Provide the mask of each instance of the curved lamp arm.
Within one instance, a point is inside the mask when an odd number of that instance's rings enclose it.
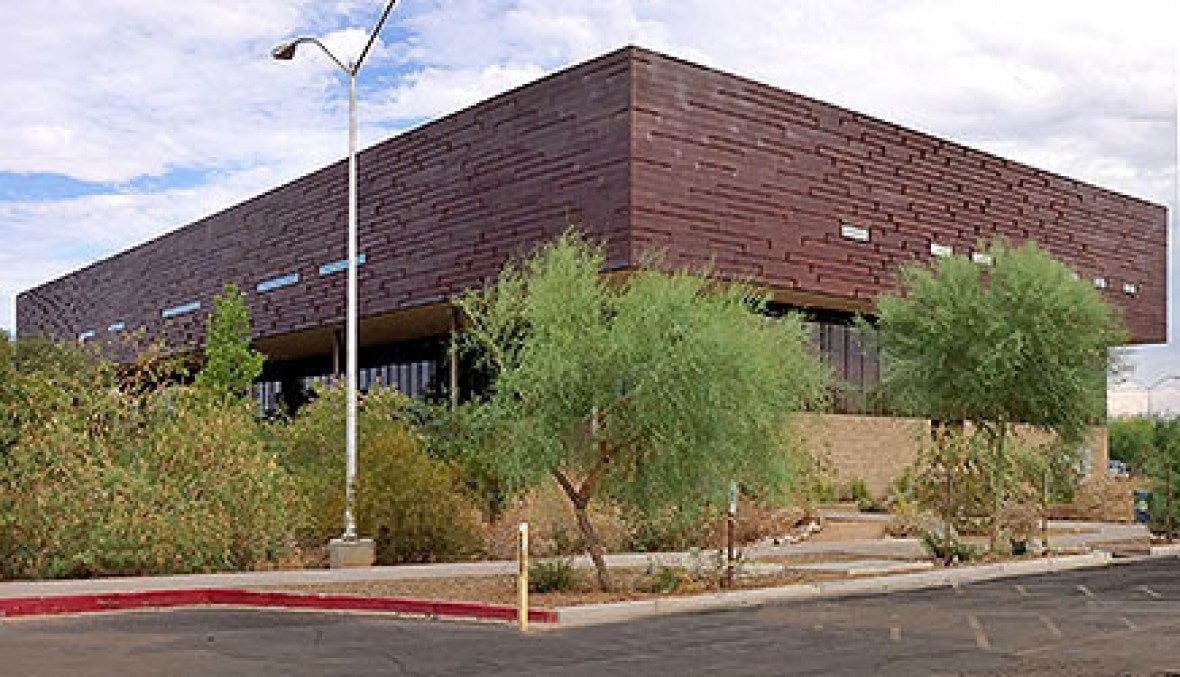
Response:
[[[351,77],[355,77],[393,8],[397,0],[389,0],[382,14],[370,35],[369,39],[356,61],[347,65],[338,58],[318,39],[314,37],[301,37],[289,42],[278,45],[271,52],[272,57],[277,60],[292,60],[298,46],[303,43],[312,43],[316,45],[339,67]]]
[[[318,38],[312,37],[301,37],[292,41],[281,44],[277,46],[271,51],[271,55],[274,59],[283,61],[292,60],[299,45],[305,43],[316,44],[337,66],[350,75],[353,75],[353,70],[347,66],[330,51]]]

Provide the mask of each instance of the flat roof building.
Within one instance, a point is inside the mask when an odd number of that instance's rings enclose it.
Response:
[[[1122,313],[1134,343],[1166,341],[1166,208],[813,99],[632,46],[569,68],[375,145],[359,155],[359,206],[361,386],[377,377],[415,395],[444,391],[445,345],[453,320],[447,299],[496,275],[506,258],[526,251],[575,224],[589,237],[606,240],[611,270],[632,268],[648,248],[663,250],[670,265],[710,263],[718,276],[751,279],[769,289],[778,305],[811,310],[820,342],[844,378],[867,380],[875,366],[840,325],[852,312],[872,312],[874,297],[893,288],[899,265],[950,253],[973,253],[979,241],[1002,235],[1016,242],[1032,239],[1092,282]],[[17,296],[18,333],[46,332],[59,339],[103,340],[136,328],[177,348],[200,346],[212,298],[229,282],[248,294],[257,347],[270,357],[264,379],[285,391],[334,370],[345,316],[346,164],[342,161]]]

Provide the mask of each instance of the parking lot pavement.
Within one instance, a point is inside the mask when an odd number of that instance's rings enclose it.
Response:
[[[697,674],[723,670],[730,674],[1055,674],[1059,675],[1180,674],[1180,646],[1174,640],[1180,630],[1180,559],[1166,558],[1085,570],[1015,578],[909,593],[785,604],[520,635],[512,627],[335,614],[209,609],[139,612],[65,618],[0,621],[0,672],[6,675],[103,674],[354,674],[361,671],[401,674],[522,674],[526,675]]]

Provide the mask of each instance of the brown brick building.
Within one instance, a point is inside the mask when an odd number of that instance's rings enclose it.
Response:
[[[576,224],[590,236],[607,239],[611,269],[633,266],[646,248],[662,248],[673,265],[712,262],[718,274],[753,278],[770,289],[782,306],[811,309],[821,343],[847,379],[871,379],[872,367],[841,325],[850,312],[872,310],[874,296],[893,287],[898,265],[946,253],[971,253],[980,241],[1000,234],[1018,242],[1030,238],[1072,265],[1122,311],[1135,343],[1164,342],[1166,334],[1166,208],[1017,163],[816,100],[637,48],[625,48],[555,74],[373,146],[359,157],[361,359],[363,384],[377,376],[418,394],[441,384],[450,316],[446,299],[495,275],[503,261]],[[301,379],[333,371],[333,346],[344,321],[346,166],[343,161],[18,296],[17,321],[19,333],[47,332],[60,339],[104,340],[134,328],[178,346],[199,344],[213,296],[231,281],[248,292],[258,346],[271,356],[266,378],[290,394]]]

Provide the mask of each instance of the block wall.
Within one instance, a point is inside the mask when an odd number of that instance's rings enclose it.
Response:
[[[893,483],[917,458],[920,446],[930,441],[931,422],[927,419],[837,414],[802,414],[801,427],[810,451],[829,462],[840,486],[845,487],[854,478],[863,478],[872,495],[879,500],[887,497],[892,490]],[[1105,475],[1109,458],[1107,427],[1095,427],[1087,444],[1091,473]],[[1053,438],[1045,433],[1021,426],[1013,437],[1026,445],[1037,447],[1050,444]]]

